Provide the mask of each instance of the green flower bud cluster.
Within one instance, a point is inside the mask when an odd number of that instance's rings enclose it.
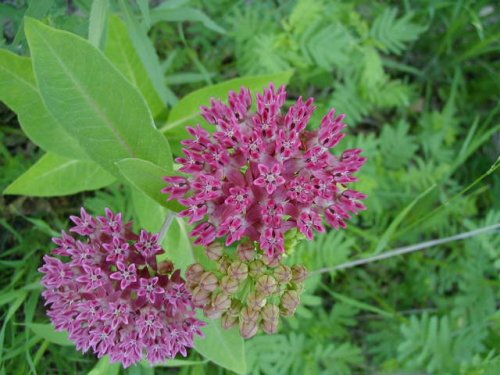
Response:
[[[211,318],[221,318],[222,325],[226,330],[238,324],[242,337],[247,338],[253,337],[258,331],[259,327],[268,334],[274,334],[278,329],[280,316],[292,316],[300,302],[300,297],[307,274],[306,267],[299,265],[290,267],[281,263],[279,258],[270,258],[255,248],[254,243],[241,243],[237,248],[236,254],[232,254],[219,243],[213,243],[206,248],[207,257],[216,262],[216,268],[209,270],[198,263],[191,265],[186,272],[186,284],[193,296],[194,305],[203,309],[206,317]]]

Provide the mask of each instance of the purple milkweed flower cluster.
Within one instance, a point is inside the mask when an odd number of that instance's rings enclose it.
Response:
[[[179,214],[188,218],[191,224],[200,222],[192,232],[196,244],[209,245],[217,238],[225,238],[228,246],[246,237],[258,243],[268,256],[280,256],[284,251],[284,234],[295,227],[311,241],[315,231],[324,232],[324,218],[334,228],[346,227],[346,219],[366,208],[361,202],[367,195],[349,188],[349,184],[358,180],[354,175],[365,162],[360,149],[349,149],[337,157],[330,152],[344,137],[344,115],[336,116],[333,109],[324,117],[318,130],[307,132],[306,127],[315,109],[312,98],[305,101],[300,97],[286,112],[281,112],[286,98],[285,86],[280,87],[277,91],[272,83],[262,94],[257,94],[257,108],[255,113],[251,112],[252,98],[249,88],[241,88],[239,93],[229,92],[228,105],[212,98],[210,109],[202,106],[202,115],[210,123],[216,126],[216,130],[212,135],[199,125],[187,128],[193,139],[183,141],[185,156],[175,160],[183,166],[179,169],[190,177],[173,176],[164,178],[169,185],[162,191],[188,208]]]
[[[186,349],[192,347],[195,335],[202,335],[201,327],[206,324],[196,318],[191,294],[187,289],[179,271],[168,261],[157,263],[156,256],[165,252],[158,242],[158,235],[142,230],[139,235],[132,232],[130,223],[124,223],[121,215],[106,209],[106,216],[94,218],[82,208],[80,217],[71,216],[74,225],[69,232],[79,235],[80,239],[65,232],[53,240],[58,247],[52,252],[62,258],[44,255],[44,265],[38,270],[43,273],[42,283],[46,289],[42,294],[50,308],[48,314],[57,330],[69,331],[69,338],[75,342],[77,349],[86,352],[91,348],[100,357],[108,354],[112,362],[121,362],[126,367],[139,362],[145,356],[152,364],[162,362],[169,358],[174,358],[178,353],[187,356]]]

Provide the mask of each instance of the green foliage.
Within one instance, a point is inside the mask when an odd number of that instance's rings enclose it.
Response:
[[[384,51],[399,54],[405,50],[407,43],[417,40],[419,36],[426,28],[411,21],[414,15],[413,13],[409,12],[397,20],[397,14],[398,12],[396,8],[385,8],[375,19],[370,30],[370,36],[375,39],[377,47]]]
[[[0,3],[0,102],[0,186],[8,195],[0,197],[0,268],[0,374],[52,373],[131,374],[341,374],[360,373],[498,374],[500,369],[498,316],[500,253],[500,236],[494,231],[418,252],[340,271],[333,267],[389,250],[500,223],[500,179],[498,175],[499,85],[497,57],[500,31],[492,1],[420,1],[390,2],[303,0],[269,2],[178,0],[167,1],[81,0],[19,0]],[[367,160],[355,188],[368,194],[367,211],[352,219],[347,230],[316,234],[314,241],[288,238],[295,247],[285,262],[305,264],[313,273],[307,280],[302,304],[293,318],[286,319],[277,335],[256,337],[244,343],[235,331],[221,331],[219,321],[212,322],[186,359],[170,361],[154,368],[144,363],[127,370],[76,352],[63,333],[54,331],[45,314],[37,270],[43,256],[51,250],[50,238],[68,227],[67,218],[83,206],[98,214],[107,206],[134,220],[134,227],[160,232],[167,216],[182,209],[161,195],[162,177],[177,170],[173,161],[187,135],[185,126],[199,123],[210,129],[199,114],[199,107],[244,85],[258,92],[270,82],[287,84],[291,97],[313,96],[318,107],[310,126],[316,128],[329,107],[347,115],[348,135],[338,149],[362,147]],[[164,238],[165,255],[184,271],[194,260],[204,262],[202,249],[192,245],[188,224],[175,217]]]
[[[83,191],[96,190],[109,185],[115,181],[115,178],[92,161],[69,159],[53,154],[47,153],[39,160],[27,171],[12,183],[5,189],[4,194],[10,194],[36,196],[40,197],[47,196],[57,196],[70,195]]]

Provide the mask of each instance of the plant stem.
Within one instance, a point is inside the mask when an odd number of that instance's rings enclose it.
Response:
[[[333,267],[326,267],[311,272],[310,274],[320,274],[336,270],[340,270],[370,263],[384,259],[417,251],[440,245],[446,243],[454,241],[461,240],[481,234],[486,232],[500,229],[500,224],[496,224],[467,232],[465,232],[452,236],[434,240],[423,242],[419,244],[407,246],[388,251],[375,256],[344,263]]]

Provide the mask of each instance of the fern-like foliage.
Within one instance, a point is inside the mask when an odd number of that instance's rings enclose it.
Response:
[[[409,123],[401,121],[394,126],[386,125],[383,127],[381,135],[381,151],[383,155],[384,163],[388,168],[395,169],[399,169],[408,165],[410,161],[413,157],[417,149],[415,137],[409,134],[408,135],[409,127]]]
[[[400,54],[406,47],[406,44],[416,40],[425,29],[426,28],[411,21],[413,17],[413,13],[408,13],[404,16],[398,19],[397,16],[397,9],[393,8],[385,8],[383,12],[374,20],[372,27],[369,34],[377,41],[377,45],[382,51],[396,54]]]

